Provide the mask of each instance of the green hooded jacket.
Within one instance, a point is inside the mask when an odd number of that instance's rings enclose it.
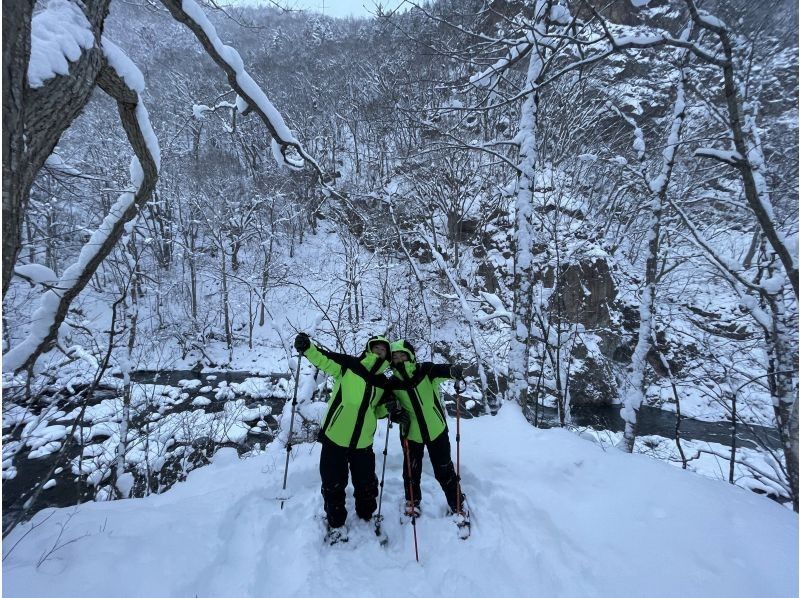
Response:
[[[391,344],[391,352],[405,352],[410,360],[393,367],[393,375],[398,382],[392,392],[403,407],[410,415],[410,424],[407,436],[409,440],[419,443],[427,443],[434,440],[447,430],[445,410],[439,392],[439,386],[442,382],[451,378],[449,364],[435,364],[430,362],[416,363],[416,355],[410,344],[402,339]]]
[[[366,448],[372,445],[378,419],[386,417],[388,413],[382,400],[385,391],[391,387],[392,381],[382,374],[390,366],[387,360],[381,359],[369,350],[374,343],[386,344],[388,353],[389,341],[383,337],[377,336],[369,339],[366,350],[358,357],[328,351],[320,348],[313,344],[303,354],[312,364],[333,377],[335,382],[319,434],[339,446],[352,449]]]

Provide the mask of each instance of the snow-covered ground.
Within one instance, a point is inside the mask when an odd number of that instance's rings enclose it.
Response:
[[[276,442],[261,454],[240,461],[234,449],[219,450],[212,465],[191,472],[187,481],[160,495],[39,512],[30,523],[19,526],[4,542],[3,591],[9,596],[225,597],[272,596],[479,596],[618,597],[796,597],[798,580],[798,518],[794,512],[739,488],[697,476],[646,457],[609,450],[565,430],[532,428],[515,405],[505,404],[497,416],[462,421],[462,479],[473,510],[473,533],[469,541],[458,540],[454,524],[445,516],[445,501],[426,462],[423,477],[423,515],[418,523],[420,563],[415,563],[412,528],[399,522],[401,453],[394,428],[391,437],[383,508],[389,544],[381,548],[370,525],[354,519],[350,503],[350,542],[332,547],[325,545],[318,471],[319,445],[297,445],[292,452],[288,483],[289,499],[281,511],[280,500],[285,452]],[[382,423],[374,446],[382,447],[385,430]]]

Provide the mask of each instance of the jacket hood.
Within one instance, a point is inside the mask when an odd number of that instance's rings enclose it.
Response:
[[[370,338],[367,342],[364,351],[360,357],[361,362],[369,371],[380,358],[370,351],[375,344],[381,344],[385,345],[387,352],[387,358],[381,361],[383,362],[380,366],[374,373],[381,373],[388,369],[390,362],[391,354],[390,352],[391,344],[388,339],[379,335],[377,335]]]
[[[416,355],[413,346],[407,341],[402,339],[396,341],[391,344],[391,353],[402,352],[406,354],[409,358],[412,363],[416,363]]]
[[[390,357],[391,351],[391,345],[390,341],[386,338],[379,335],[370,337],[366,344],[365,352],[369,353],[375,344],[382,344],[386,347],[387,355],[387,359],[391,358]]]

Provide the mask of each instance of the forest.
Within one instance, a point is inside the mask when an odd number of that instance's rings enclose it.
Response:
[[[464,364],[466,417],[491,418],[516,403],[532,427],[566,428],[606,446],[639,453],[745,488],[798,511],[798,6],[788,0],[615,0],[435,0],[365,19],[334,19],[310,12],[179,0],[26,0],[3,5],[3,536],[44,508],[162,493],[225,447],[249,454],[292,433],[313,440],[331,385],[307,363],[298,364],[292,341],[301,330],[332,350],[357,355],[374,333],[410,341],[427,360]],[[300,416],[291,430],[287,416],[297,367],[302,367]],[[690,428],[714,424],[715,441]]]

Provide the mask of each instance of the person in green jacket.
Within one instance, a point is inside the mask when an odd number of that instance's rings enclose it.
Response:
[[[328,542],[347,541],[345,495],[348,479],[348,470],[353,483],[356,513],[363,520],[370,520],[377,507],[378,483],[375,471],[375,456],[372,446],[378,419],[390,415],[383,396],[392,387],[392,380],[383,375],[389,364],[390,343],[385,337],[375,336],[369,339],[364,352],[358,357],[327,351],[312,343],[307,334],[299,333],[295,340],[295,348],[315,366],[335,379],[334,385],[318,438],[322,445],[320,460],[321,489],[328,526]],[[404,418],[397,408],[392,418],[398,422]]]
[[[417,364],[413,346],[407,340],[399,340],[391,344],[393,375],[398,384],[393,393],[403,407],[412,417],[407,430],[401,430],[408,448],[404,452],[403,476],[405,491],[405,515],[418,516],[421,497],[420,485],[423,451],[427,448],[435,476],[444,493],[451,512],[466,516],[465,496],[461,492],[460,484],[452,460],[444,406],[439,394],[439,384],[448,379],[462,379],[462,366],[427,362]],[[409,460],[411,476],[409,476]]]

